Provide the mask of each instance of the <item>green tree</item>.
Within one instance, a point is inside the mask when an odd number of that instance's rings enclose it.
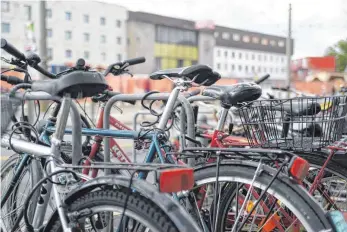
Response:
[[[336,59],[336,71],[341,72],[342,72],[346,69],[347,65],[347,37],[346,39],[338,41],[335,45],[332,46],[327,49],[326,55],[330,55],[335,57]]]

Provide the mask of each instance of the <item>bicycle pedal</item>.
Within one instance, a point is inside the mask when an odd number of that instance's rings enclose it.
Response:
[[[347,230],[347,223],[346,221],[343,213],[339,211],[331,211],[327,213],[327,216],[333,227],[334,231],[339,232],[346,232]]]

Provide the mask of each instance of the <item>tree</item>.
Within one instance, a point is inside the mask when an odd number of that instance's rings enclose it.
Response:
[[[347,37],[346,39],[338,41],[335,45],[332,46],[327,49],[326,55],[330,55],[335,57],[336,61],[336,71],[340,72],[344,72],[347,66]]]

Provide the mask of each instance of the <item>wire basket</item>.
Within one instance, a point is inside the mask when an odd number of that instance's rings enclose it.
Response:
[[[240,117],[246,136],[251,147],[276,148],[294,151],[309,151],[318,150],[332,144],[341,138],[346,121],[347,107],[346,100],[347,96],[335,96],[331,97],[322,97],[318,98],[308,97],[303,97],[290,99],[270,100],[260,100],[254,101],[245,105],[240,108]]]
[[[18,107],[21,103],[20,99],[10,98],[8,93],[1,93],[1,133],[4,133],[8,127],[11,121],[11,117],[15,114]]]

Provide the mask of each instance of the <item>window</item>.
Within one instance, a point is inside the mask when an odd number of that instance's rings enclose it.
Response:
[[[116,20],[116,25],[119,29],[120,28],[122,23],[121,22],[120,20]]]
[[[235,69],[235,65],[233,63],[231,66],[231,70],[234,71]]]
[[[240,64],[238,67],[239,72],[240,71],[242,71],[242,66]]]
[[[105,17],[101,17],[100,19],[100,23],[101,25],[105,25],[106,24],[106,20]]]
[[[261,56],[262,55],[258,54],[258,60],[261,61]]]
[[[228,64],[225,64],[225,68],[224,66],[226,72],[228,69]]]
[[[253,54],[251,56],[253,61],[254,59],[255,61],[255,54]]]
[[[217,63],[217,69],[221,70],[220,69],[220,63]]]
[[[71,58],[72,56],[72,51],[68,49],[68,50],[65,51],[65,57],[67,58]]]
[[[121,54],[117,54],[117,58],[120,63],[122,60],[122,55]]]
[[[268,45],[268,40],[264,38],[261,40],[261,44],[264,45]]]
[[[216,39],[219,35],[219,32],[214,32],[214,36]]]
[[[52,29],[47,29],[46,32],[46,36],[49,38],[53,37],[52,36]]]
[[[281,57],[281,62],[284,63],[284,59],[285,58]]]
[[[10,5],[9,1],[2,1],[1,4],[1,11],[4,12],[9,12],[10,10]]]
[[[27,5],[24,5],[25,11],[25,19],[29,21],[30,21],[32,17],[31,6]]]
[[[106,59],[106,53],[104,52],[102,52],[101,55],[103,61],[107,60]]]
[[[232,58],[235,58],[235,52],[232,52]]]
[[[155,60],[155,71],[162,69],[161,68],[161,58],[160,57],[156,57]]]
[[[228,51],[224,51],[224,55],[227,59],[228,55]]]
[[[90,34],[88,33],[84,33],[84,41],[87,42],[90,40]]]
[[[250,37],[246,35],[244,36],[243,37],[243,42],[248,43],[250,42]]]
[[[121,42],[121,37],[117,37],[117,44],[119,44],[120,46]]]
[[[101,43],[106,43],[106,36],[105,35],[101,35]]]
[[[271,62],[273,60],[273,56],[271,55],[269,57]]]
[[[175,44],[188,45],[197,45],[197,32],[195,31],[183,29],[179,29],[165,26],[157,26],[156,29],[156,42],[165,43]]]
[[[255,67],[253,65],[251,69],[252,69],[252,72],[255,72]]]
[[[282,40],[278,42],[278,46],[280,47],[284,47],[284,41]]]
[[[71,12],[65,12],[65,18],[67,21],[71,21],[72,16]]]
[[[1,29],[2,33],[10,33],[10,24],[8,23],[3,23],[2,21],[1,26],[2,24]]]
[[[84,56],[82,56],[86,59],[89,59],[89,55],[90,55],[89,51],[84,51]]]
[[[53,51],[52,48],[47,48],[47,57],[50,59],[52,59],[53,55]]]
[[[276,46],[276,41],[275,40],[271,40],[270,43],[271,46]]]
[[[177,67],[183,67],[184,63],[185,62],[181,59],[180,59],[178,60],[177,61]]]
[[[285,69],[283,67],[281,70],[282,73],[285,73]]]
[[[46,9],[46,18],[52,18],[52,10],[50,9]]]
[[[65,31],[65,39],[67,40],[71,40],[72,38],[72,32],[70,31]]]
[[[267,72],[267,68],[265,67],[263,68],[264,72]]]
[[[273,71],[273,68],[270,68],[270,73],[274,72]]]
[[[268,56],[264,55],[264,61],[267,61],[267,57]]]
[[[262,67],[258,66],[258,72],[261,72],[261,68]]]
[[[242,59],[242,53],[240,51],[239,55],[239,59]]]
[[[85,14],[84,16],[83,14],[83,19],[84,23],[89,23],[89,15]]]
[[[218,48],[217,52],[217,56],[220,57],[220,50]]]
[[[260,43],[259,42],[259,38],[257,37],[252,37],[252,42],[256,44]]]
[[[233,40],[235,41],[239,41],[240,39],[240,35],[238,34],[233,34]]]
[[[245,71],[248,72],[248,66],[246,64],[245,69]]]
[[[230,38],[230,34],[226,32],[223,32],[222,34],[222,38],[226,40],[228,40]]]
[[[276,66],[275,72],[278,73],[279,73],[279,70]]]
[[[248,60],[248,53],[245,53],[245,59]]]

